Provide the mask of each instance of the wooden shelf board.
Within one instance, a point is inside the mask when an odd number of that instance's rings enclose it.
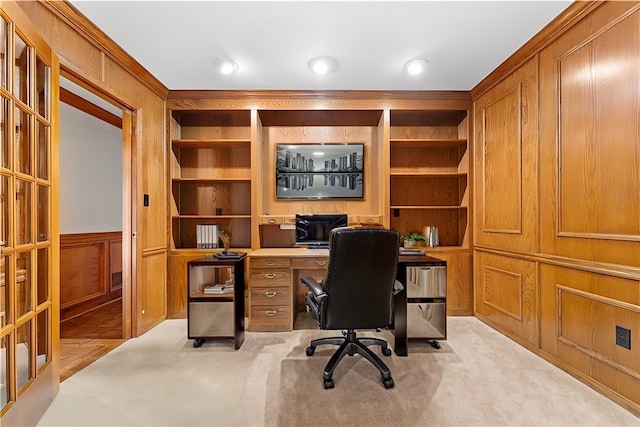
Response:
[[[245,215],[184,215],[172,216],[172,219],[206,219],[204,220],[213,219],[251,219],[250,213]]]
[[[172,140],[172,144],[177,147],[194,148],[226,148],[245,147],[249,148],[251,141],[250,139],[205,139],[201,140],[193,139],[176,139]]]
[[[251,177],[245,178],[173,178],[171,182],[178,183],[215,183],[217,182],[232,183],[236,182],[241,183],[251,183]]]
[[[457,209],[462,210],[467,209],[467,206],[447,205],[392,205],[389,209],[397,209],[430,210],[452,210]]]
[[[467,177],[467,173],[457,172],[435,172],[437,173],[429,172],[423,172],[419,173],[415,172],[395,172],[391,171],[389,175],[392,177],[413,177],[436,178],[456,178],[456,177],[460,178]]]
[[[430,138],[420,139],[416,138],[406,139],[392,138],[390,140],[391,148],[436,148],[459,147],[467,144],[467,139],[434,139]]]

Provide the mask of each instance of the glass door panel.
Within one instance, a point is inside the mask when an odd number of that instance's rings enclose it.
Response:
[[[49,118],[49,90],[50,86],[49,82],[50,68],[43,62],[41,58],[37,56],[36,59],[36,73],[35,77],[36,91],[36,112],[45,118]]]
[[[16,131],[15,138],[15,154],[16,172],[27,174],[27,175],[31,173],[31,142],[30,138],[31,134],[31,129],[30,125],[31,115],[20,108],[16,107],[15,110],[15,127]]]
[[[7,325],[11,320],[11,314],[9,300],[10,302],[10,288],[8,285],[11,281],[10,256],[0,255],[0,329]]]
[[[36,164],[37,178],[49,180],[49,126],[38,120],[36,128]]]
[[[43,242],[48,240],[49,232],[49,186],[42,185],[38,185],[38,208],[36,213],[38,217],[37,226],[37,242]]]
[[[9,213],[9,177],[2,175],[0,178],[0,216],[1,214],[0,223],[0,248],[10,245],[9,238],[9,222],[10,218]]]
[[[17,254],[16,259],[16,311],[17,319],[31,311],[32,311],[32,283],[31,252],[23,252]]]
[[[19,34],[15,34],[15,48],[14,52],[15,56],[14,85],[14,95],[20,100],[26,104],[31,106],[29,92],[30,85],[29,82],[30,78],[29,67],[30,50],[26,43]]]
[[[7,89],[7,66],[9,35],[9,29],[8,22],[4,18],[0,16],[0,87]]]
[[[25,385],[29,379],[33,378],[33,372],[30,354],[30,349],[32,348],[31,331],[31,321],[29,321],[17,328],[17,334],[16,363],[18,372],[17,373],[17,386],[18,392]]]
[[[42,248],[37,250],[37,291],[36,300],[38,307],[49,300],[49,248]]]
[[[10,357],[9,353],[10,349],[9,345],[11,334],[0,337],[0,409],[4,408],[8,402],[10,397],[10,385],[8,381],[9,378],[7,374],[11,372]]]
[[[16,246],[33,242],[31,231],[32,207],[31,199],[32,189],[32,183],[18,179],[15,181],[16,185],[16,216],[15,220],[16,226]]]
[[[37,315],[36,336],[36,348],[37,352],[36,363],[36,368],[39,373],[45,363],[50,360],[49,330],[50,328],[50,310],[48,309],[41,312]]]
[[[9,161],[9,135],[8,131],[9,127],[9,110],[8,106],[9,104],[9,100],[3,97],[0,97],[0,168],[10,168]]]

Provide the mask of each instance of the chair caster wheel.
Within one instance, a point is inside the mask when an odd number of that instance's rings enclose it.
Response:
[[[193,343],[193,347],[195,348],[199,348],[203,343],[204,340],[202,339],[194,339]]]
[[[438,341],[434,340],[433,339],[430,343],[432,347],[436,349],[440,349],[441,347],[440,343]]]
[[[312,356],[314,354],[315,350],[315,348],[310,346],[306,348],[305,352],[307,356]]]
[[[385,389],[390,389],[394,387],[394,381],[390,376],[388,379],[384,379],[383,377],[383,382]]]
[[[335,385],[333,379],[323,379],[323,383],[324,389],[330,389],[334,388]]]
[[[382,350],[382,354],[385,356],[391,356],[392,352],[388,347],[383,347]]]

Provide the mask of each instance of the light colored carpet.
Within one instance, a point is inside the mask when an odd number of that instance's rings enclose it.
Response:
[[[384,390],[378,371],[360,356],[345,357],[334,373],[335,389],[323,390],[322,371],[335,346],[322,346],[309,359],[304,352],[310,338],[336,334],[330,331],[298,330],[291,333],[248,333],[241,349],[235,352],[230,341],[207,341],[197,350],[186,340],[186,320],[167,320],[140,338],[130,340],[61,384],[60,392],[40,421],[39,426],[296,426],[312,425],[333,426],[410,426],[443,425],[496,426],[500,425],[573,426],[605,426],[640,425],[640,419],[565,373],[472,317],[451,317],[448,321],[448,338],[439,351],[424,343],[411,343],[408,357],[385,357],[396,384],[394,389]],[[392,343],[391,332],[380,333]]]

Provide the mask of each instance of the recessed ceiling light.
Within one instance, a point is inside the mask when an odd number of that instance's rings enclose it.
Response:
[[[317,57],[312,59],[309,63],[309,68],[315,73],[321,75],[326,74],[332,72],[336,70],[338,66],[337,62],[334,58],[326,56]]]
[[[228,75],[234,72],[238,69],[238,64],[233,61],[229,59],[217,59],[214,64],[215,64],[216,69],[222,74]]]
[[[428,64],[427,60],[417,58],[419,59],[413,59],[407,62],[404,66],[404,70],[407,74],[415,76],[419,75],[425,72]]]

